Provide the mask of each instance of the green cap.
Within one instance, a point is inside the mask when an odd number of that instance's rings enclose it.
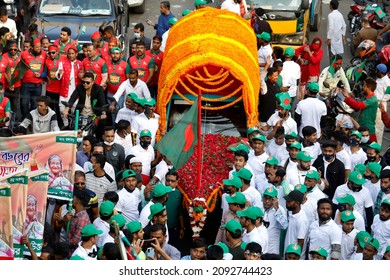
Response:
[[[318,181],[320,178],[320,174],[315,170],[310,170],[306,173],[306,177],[310,179],[314,179]]]
[[[182,15],[183,17],[191,13],[191,10],[187,9],[185,9],[182,13]]]
[[[310,82],[308,85],[308,90],[313,93],[318,93],[319,91],[319,86],[317,82]]]
[[[255,35],[258,37],[256,38],[263,39],[265,41],[269,42],[270,40],[271,42],[271,35],[267,32],[263,32],[260,34]]]
[[[97,255],[97,260],[102,260],[103,258],[102,259],[103,250],[103,246],[99,248]]]
[[[261,218],[265,215],[264,214],[261,208],[260,208],[256,206],[252,206],[253,210],[254,209],[253,211],[255,211],[256,218]]]
[[[356,235],[356,239],[358,240],[359,244],[363,249],[365,245],[371,238],[372,238],[370,234],[368,232],[364,231],[359,231]]]
[[[113,47],[112,49],[111,47],[110,53],[112,53],[116,52],[120,53],[123,51],[118,47]]]
[[[286,48],[284,53],[285,57],[293,57],[295,53],[294,49],[290,47]]]
[[[388,199],[384,199],[381,203],[381,205],[384,204],[390,205],[390,200]]]
[[[242,217],[244,217],[255,220],[258,218],[258,211],[252,206],[242,211],[237,211],[237,216]]]
[[[299,184],[295,186],[294,190],[297,190],[304,194],[307,192],[307,188],[306,185],[302,184]]]
[[[385,253],[390,252],[390,245],[386,247],[385,252]]]
[[[242,179],[250,181],[253,176],[252,172],[248,169],[244,167],[242,168],[237,172],[233,172],[233,176],[236,176]]]
[[[352,131],[350,135],[351,136],[355,136],[359,138],[360,139],[362,139],[362,134],[358,131]]]
[[[294,148],[298,149],[296,150],[301,150],[302,148],[302,147],[301,143],[300,143],[296,141],[295,140],[292,144],[291,142],[289,149]]]
[[[241,150],[244,150],[248,155],[249,153],[249,148],[244,144],[241,143],[235,147],[234,147],[230,149],[234,152]]]
[[[87,237],[92,236],[99,235],[103,233],[103,231],[101,230],[96,229],[96,227],[92,224],[88,224],[82,228],[81,233],[82,237]]]
[[[362,174],[363,176],[366,170],[366,165],[362,164],[357,164],[354,169],[354,171],[356,171]]]
[[[379,241],[375,238],[373,238],[369,240],[365,245],[365,246],[369,245],[375,248],[377,252],[380,246],[380,245]]]
[[[150,220],[157,214],[165,210],[166,209],[165,206],[164,206],[160,203],[156,203],[150,206],[150,212],[151,212],[149,216],[148,217],[149,221]]]
[[[373,149],[377,151],[378,153],[381,152],[382,148],[381,145],[376,142],[372,142],[368,147]]]
[[[229,186],[233,186],[238,189],[242,187],[242,183],[241,179],[235,176],[234,175],[232,179],[227,179],[223,180],[224,185]]]
[[[279,164],[278,160],[274,157],[268,157],[268,159],[264,162],[267,164],[272,165],[270,166],[274,165],[278,165]]]
[[[132,233],[138,232],[138,231],[142,229],[142,224],[138,221],[134,221],[136,220],[129,222],[126,226],[127,229]]]
[[[126,170],[122,173],[122,179],[125,179],[129,177],[136,177],[136,172],[132,170],[128,170],[130,169]]]
[[[68,259],[71,260],[85,260],[85,259],[78,255],[73,255]]]
[[[382,167],[379,163],[375,162],[369,162],[367,166],[369,170],[373,172],[379,179],[380,175],[380,174]]]
[[[266,195],[271,197],[273,198],[278,196],[278,191],[273,187],[269,187],[265,189],[263,195],[264,196]]]
[[[362,177],[364,176],[360,173],[356,171],[352,171],[349,175],[348,180],[358,185],[362,185],[367,181]]]
[[[254,132],[259,132],[260,134],[260,131],[258,127],[255,126],[253,127],[248,128],[247,132],[247,136],[248,136]]]
[[[140,138],[143,137],[152,137],[152,134],[149,130],[145,129],[143,130],[142,130],[140,134]]]
[[[170,25],[174,25],[178,20],[178,19],[174,17],[169,19],[169,23]]]
[[[318,254],[323,257],[327,258],[328,257],[328,253],[325,249],[321,247],[317,247],[316,249],[310,251],[309,254],[317,253]]]
[[[300,245],[296,243],[293,243],[289,245],[288,246],[286,249],[286,253],[291,253],[296,254],[300,256],[302,251],[301,252],[301,247]]]
[[[265,136],[260,134],[255,136],[252,138],[252,142],[254,140],[259,140],[263,142],[264,143],[268,142],[267,141]]]
[[[312,160],[312,158],[308,152],[306,151],[302,151],[298,152],[298,153],[296,157],[297,160],[302,160],[300,161],[308,162]]]
[[[226,202],[227,200],[228,204],[240,204],[245,205],[246,203],[246,196],[239,192],[236,192],[234,196],[230,196],[230,195],[226,197]]]
[[[143,104],[144,106],[148,105],[146,106],[155,106],[156,104],[156,102],[154,98],[149,98],[145,99],[145,100]]]
[[[130,98],[134,101],[138,100],[138,95],[137,97],[136,93],[132,92],[128,94],[127,93],[127,98]]]
[[[352,211],[348,210],[346,210],[341,213],[340,218],[342,222],[346,222],[349,221],[354,220],[356,219]]]
[[[198,7],[200,5],[205,5],[208,3],[204,0],[196,0],[194,4],[195,7]]]
[[[120,229],[121,228],[126,225],[126,220],[122,214],[116,214],[112,216],[110,220],[110,225],[113,225],[114,220],[115,221]]]
[[[241,234],[242,232],[242,228],[241,223],[236,220],[232,219],[225,223],[225,225],[223,227],[227,230],[234,233],[237,233]]]
[[[291,108],[291,99],[290,95],[286,92],[287,93],[280,92],[282,93],[277,93],[275,96],[278,102],[278,105],[284,109],[286,110],[290,110]]]
[[[155,197],[161,197],[168,193],[172,192],[172,188],[170,187],[168,187],[162,184],[157,184],[154,188],[152,192],[154,198]]]
[[[291,133],[285,134],[285,139],[292,139],[290,138],[298,139],[298,136],[296,132],[295,131],[291,131]]]
[[[223,249],[223,253],[225,254],[229,253],[229,249],[227,245],[222,242],[220,242],[216,245],[219,246]]]
[[[138,98],[138,97],[135,99],[133,99],[134,102],[142,106],[143,108],[146,99],[144,98]]]
[[[336,198],[336,201],[340,204],[347,204],[353,206],[356,204],[356,200],[355,200],[354,196],[353,196],[350,194],[344,194]]]
[[[115,206],[114,203],[108,200],[104,201],[103,201],[100,206],[100,210],[99,211],[101,215],[108,216],[112,214]]]

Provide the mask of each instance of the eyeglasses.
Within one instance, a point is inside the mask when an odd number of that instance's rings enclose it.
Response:
[[[173,182],[171,183],[177,182],[177,180],[173,180],[167,179],[164,181],[169,182]]]
[[[50,54],[56,54],[56,51],[50,51],[52,52],[47,52]]]
[[[86,81],[82,81],[82,84],[86,84],[88,85],[92,82]]]
[[[248,250],[247,250],[243,253],[248,256],[260,257],[261,256],[260,253],[255,252],[251,252]]]
[[[18,49],[16,48],[13,48],[8,50],[12,51],[18,51]]]
[[[85,183],[83,182],[76,182],[78,183],[74,183],[74,185],[85,185]]]

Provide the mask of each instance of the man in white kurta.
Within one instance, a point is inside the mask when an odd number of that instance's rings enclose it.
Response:
[[[344,49],[343,45],[346,41],[345,37],[346,31],[346,24],[342,14],[338,10],[339,4],[337,0],[332,0],[330,3],[330,8],[331,12],[328,16],[327,35],[327,44],[330,51],[332,55],[340,54],[344,54]]]

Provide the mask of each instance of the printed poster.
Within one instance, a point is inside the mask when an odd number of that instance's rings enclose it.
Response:
[[[0,184],[0,260],[12,260],[14,255],[13,250],[12,224],[11,201],[11,188],[8,183]]]

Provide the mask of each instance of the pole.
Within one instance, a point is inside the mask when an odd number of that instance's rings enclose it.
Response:
[[[202,90],[198,89],[198,101],[197,99],[198,105],[198,156],[197,175],[197,189],[199,190],[201,187],[201,176],[202,156],[202,126],[201,105],[201,91]]]
[[[79,110],[76,110],[75,115],[75,129],[76,133],[78,133],[79,119]],[[69,202],[68,207],[68,213],[70,214],[73,209],[72,205],[72,201],[73,199]],[[67,223],[67,228],[66,232],[68,236],[68,234],[70,229],[70,219]]]

